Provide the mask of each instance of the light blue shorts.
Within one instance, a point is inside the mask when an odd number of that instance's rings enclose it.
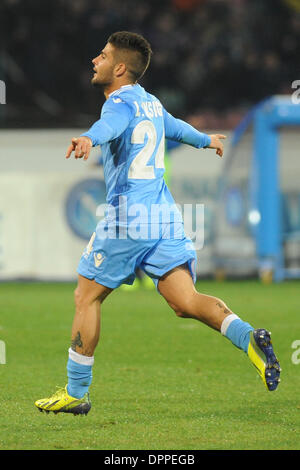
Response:
[[[137,269],[139,268],[145,272],[153,281],[157,287],[160,278],[165,274],[177,266],[187,263],[194,283],[196,280],[196,265],[197,259],[195,250],[191,239],[185,236],[183,229],[175,234],[169,234],[171,228],[167,226],[160,226],[158,238],[132,238],[128,233],[123,239],[124,233],[116,238],[102,237],[106,228],[104,223],[100,222],[92,236],[89,243],[84,251],[79,263],[77,271],[81,276],[94,280],[98,283],[110,288],[116,288],[123,284],[132,284],[135,279]]]

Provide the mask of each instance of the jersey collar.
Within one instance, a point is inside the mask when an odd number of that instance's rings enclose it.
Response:
[[[127,85],[124,85],[122,86],[118,89],[114,91],[108,95],[110,97],[115,94],[121,91],[121,90],[135,86],[135,84],[131,84]]]

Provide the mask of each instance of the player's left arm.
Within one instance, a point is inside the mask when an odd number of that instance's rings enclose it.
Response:
[[[216,149],[216,154],[222,157],[223,155],[224,148],[222,140],[226,138],[226,136],[222,134],[214,134],[210,135],[203,133],[199,131],[189,124],[182,120],[174,117],[163,108],[163,112],[166,138],[190,145],[197,148],[209,148]]]
[[[110,101],[104,104],[103,111],[100,119],[93,124],[89,130],[78,137],[74,137],[71,139],[71,143],[66,152],[66,158],[70,157],[73,151],[75,158],[82,158],[87,161],[91,148],[95,146],[100,145],[113,140],[121,135],[125,131],[134,115],[133,109],[123,101],[118,98]]]

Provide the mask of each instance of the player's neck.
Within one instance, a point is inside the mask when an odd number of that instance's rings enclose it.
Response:
[[[117,90],[118,90],[123,86],[132,85],[136,84],[129,81],[122,80],[114,83],[108,86],[104,89],[104,95],[107,100],[110,95],[110,94]]]

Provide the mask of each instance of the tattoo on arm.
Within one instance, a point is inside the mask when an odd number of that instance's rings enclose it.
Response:
[[[76,353],[76,346],[80,347],[81,349],[83,346],[83,344],[81,338],[80,332],[78,331],[74,339],[72,339],[71,344],[71,349],[75,351]]]
[[[224,311],[224,315],[225,313],[226,315],[232,313],[225,305],[219,302],[218,301],[216,305]]]

